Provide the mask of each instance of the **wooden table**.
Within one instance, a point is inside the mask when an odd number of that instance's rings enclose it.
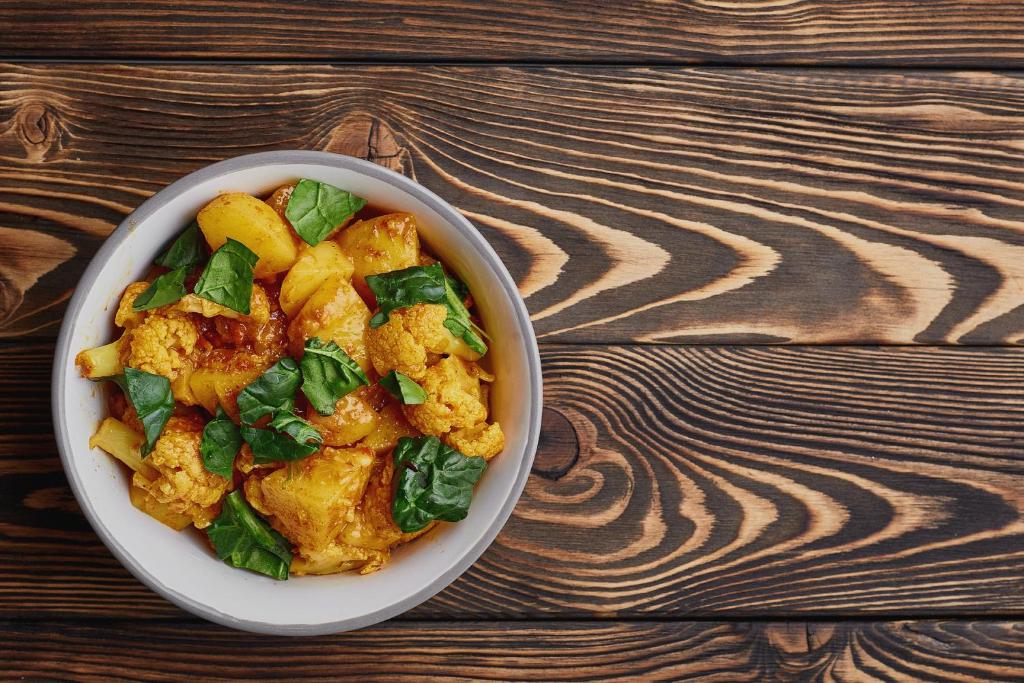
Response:
[[[339,679],[409,681],[458,676],[491,680],[699,679],[706,680],[1021,680],[1024,675],[1024,253],[1024,76],[1024,1],[812,0],[609,3],[448,1],[426,8],[410,0],[359,4],[256,2],[0,2],[0,7],[0,518],[0,673],[4,678],[107,680]],[[284,640],[237,633],[191,618],[133,580],[94,536],[68,491],[51,432],[48,387],[53,344],[65,303],[88,260],[115,225],[145,198],[184,173],[236,154],[283,148],[321,149],[361,156],[405,173],[448,199],[482,230],[514,273],[533,315],[544,358],[546,412],[534,475],[506,530],[474,567],[435,599],[384,625],[335,637]]]

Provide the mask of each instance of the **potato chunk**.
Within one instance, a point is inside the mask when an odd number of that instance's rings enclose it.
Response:
[[[350,445],[362,439],[375,430],[378,422],[378,415],[363,395],[363,388],[341,397],[337,402],[334,413],[328,416],[323,416],[311,408],[307,413],[307,419],[323,436],[325,445],[337,447]]]
[[[194,369],[189,377],[189,387],[196,402],[213,415],[219,404],[236,422],[238,419],[237,396],[242,389],[253,381],[275,362],[276,358],[244,352],[226,349],[216,349],[205,358],[200,366]]]
[[[354,519],[356,506],[364,494],[375,460],[371,450],[363,448],[337,449],[329,447],[291,466],[275,471],[263,478],[251,477],[245,481],[245,495],[254,508],[268,517],[275,528],[298,546],[301,553],[316,553],[327,549],[342,528]]]
[[[211,248],[216,250],[231,238],[243,243],[260,257],[253,272],[256,278],[264,278],[289,269],[298,257],[297,238],[291,229],[268,204],[248,194],[235,192],[220,195],[201,209],[197,216],[199,226]]]
[[[419,436],[420,434],[407,420],[401,408],[397,403],[390,402],[379,411],[376,428],[363,439],[359,445],[372,449],[379,454],[390,454],[397,444],[398,439],[403,436]]]
[[[334,274],[312,294],[288,327],[290,349],[295,358],[301,358],[306,340],[316,336],[325,341],[333,341],[358,363],[365,372],[369,369],[365,338],[365,332],[370,316],[369,309],[346,278]]]
[[[281,285],[280,300],[281,308],[289,317],[293,317],[317,289],[333,275],[338,275],[344,278],[350,278],[353,273],[352,259],[345,255],[336,243],[328,239],[315,246],[307,248],[302,251],[293,267],[289,270]]]
[[[366,297],[373,296],[364,281],[367,275],[378,274],[417,265],[419,256],[419,240],[415,216],[409,213],[393,213],[355,223],[344,230],[337,239],[342,250],[353,259],[354,265],[353,283],[359,292]]]

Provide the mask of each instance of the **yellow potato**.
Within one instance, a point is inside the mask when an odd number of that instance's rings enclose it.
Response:
[[[254,273],[256,278],[264,278],[289,269],[298,257],[297,238],[289,227],[267,203],[245,193],[227,193],[219,196],[202,208],[197,215],[199,226],[211,248],[219,249],[229,237],[243,243],[260,257]]]
[[[347,279],[353,275],[353,260],[346,255],[334,241],[326,240],[315,246],[303,250],[295,263],[288,272],[281,284],[280,299],[281,308],[288,317],[293,317],[314,292],[332,275],[339,275]]]
[[[321,416],[313,407],[307,413],[307,420],[322,434],[325,445],[337,447],[350,445],[362,439],[375,430],[378,422],[378,414],[363,397],[361,391],[357,390],[339,399],[331,416]]]
[[[365,283],[365,276],[382,273],[418,265],[419,261],[419,241],[415,216],[408,213],[394,213],[358,222],[345,229],[337,239],[342,250],[352,258],[354,263],[353,285],[366,296],[370,293]]]
[[[240,391],[263,373],[274,361],[261,356],[223,349],[217,349],[207,358],[202,365],[194,370],[189,377],[189,388],[195,401],[213,415],[218,405],[222,406],[232,419],[238,420],[237,396]]]
[[[325,342],[333,341],[366,371],[369,367],[365,338],[365,332],[370,316],[368,307],[346,278],[333,274],[310,297],[290,324],[288,330],[290,349],[295,358],[301,358],[307,338],[317,337]]]
[[[246,480],[244,486],[246,498],[256,510],[270,517],[271,525],[299,547],[301,554],[325,550],[348,521],[354,517],[356,507],[363,495],[372,472],[374,456],[371,450],[362,448],[338,449],[326,447],[322,451],[296,463],[292,466],[277,470],[262,478],[251,477]]]
[[[192,524],[192,518],[182,513],[174,511],[169,504],[160,502],[147,491],[132,484],[129,490],[130,502],[138,509],[144,512],[163,524],[177,531],[181,530]]]
[[[390,453],[395,447],[399,438],[403,436],[415,437],[421,434],[410,425],[399,405],[390,401],[379,412],[376,428],[363,439],[359,445],[373,449],[376,453]]]

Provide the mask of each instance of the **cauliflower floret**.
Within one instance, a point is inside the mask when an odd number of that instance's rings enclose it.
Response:
[[[174,382],[183,369],[191,365],[189,357],[193,352],[199,339],[199,332],[193,321],[189,317],[171,316],[150,313],[138,324],[125,332],[121,345],[120,352],[123,365],[166,377]]]
[[[139,324],[146,316],[146,311],[141,311],[137,312],[132,308],[132,304],[139,295],[149,287],[149,282],[140,281],[131,283],[126,289],[120,301],[115,317],[115,323],[117,326],[129,329]]]
[[[322,451],[288,467],[273,472],[262,478],[251,476],[245,482],[245,496],[255,509],[268,517],[272,526],[298,546],[301,554],[319,553],[327,549],[343,527],[354,519],[356,506],[362,498],[371,474],[374,459],[372,451],[362,448],[340,449],[326,447]]]
[[[425,402],[419,405],[406,405],[404,409],[409,422],[423,433],[438,436],[445,434],[454,429],[472,427],[486,421],[488,408],[484,402],[478,377],[470,371],[471,364],[455,356],[448,356],[426,370],[420,383],[427,395]]]
[[[475,456],[489,459],[502,451],[505,444],[504,434],[499,424],[495,422],[490,424],[482,423],[467,428],[455,429],[445,436],[444,440],[448,445],[467,456]]]
[[[205,528],[219,515],[221,498],[229,491],[232,482],[208,471],[203,464],[199,448],[202,437],[203,421],[196,416],[173,416],[168,422],[150,454],[143,461],[144,467],[133,475],[133,485],[150,494],[155,501],[166,504],[169,510],[189,516],[197,528]]]
[[[480,356],[467,346],[463,340],[454,336],[444,325],[447,315],[447,308],[440,304],[417,304],[410,307],[391,311],[388,322],[379,327],[368,329],[366,337],[368,354],[374,367],[381,376],[394,369],[417,380],[423,377],[429,364],[442,354],[453,354],[468,360],[475,360]]]

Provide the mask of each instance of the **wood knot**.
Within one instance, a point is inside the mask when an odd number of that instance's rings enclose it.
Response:
[[[17,112],[13,128],[15,134],[23,149],[26,157],[29,161],[38,162],[45,160],[52,148],[59,145],[61,134],[59,119],[51,107],[39,102],[31,102],[21,106]]]
[[[566,475],[578,461],[580,456],[580,447],[578,435],[573,425],[567,417],[557,410],[545,407],[542,414],[542,423],[537,452],[533,466],[532,473],[549,480],[556,481]]]
[[[411,157],[390,126],[379,118],[367,113],[354,113],[345,117],[331,132],[323,148],[327,151],[362,158],[394,171],[413,177]]]

